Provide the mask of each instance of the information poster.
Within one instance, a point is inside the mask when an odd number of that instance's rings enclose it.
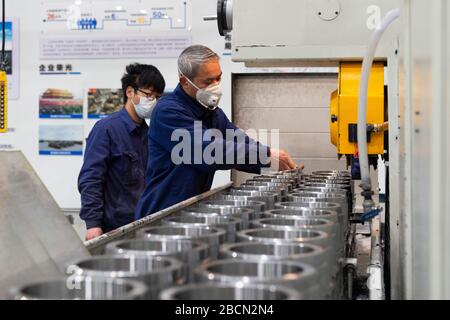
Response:
[[[55,61],[95,59],[177,58],[182,51],[192,43],[190,22],[191,18],[191,1],[185,0],[149,0],[105,1],[77,1],[43,2],[41,6],[41,20],[40,59],[44,61]],[[45,62],[41,67],[46,67]]]
[[[75,93],[75,90],[59,89],[51,88],[46,90],[39,96],[39,115],[41,119],[81,119],[83,116],[83,103],[82,92]]]
[[[122,89],[110,89],[92,88],[88,90],[88,119],[96,119],[103,118],[112,113],[119,111],[123,108],[124,103],[123,98],[123,94]]]
[[[8,100],[15,100],[19,99],[20,93],[20,77],[19,67],[20,63],[19,44],[20,43],[19,36],[19,18],[9,18],[5,23],[5,35],[6,33],[5,44],[6,69],[8,80]],[[2,35],[2,24],[0,21],[0,35]]]
[[[129,0],[125,1],[109,0],[86,1],[50,1],[42,2],[40,17],[42,22],[42,26],[41,30],[44,35],[62,33],[86,34],[91,33],[100,34],[121,32],[122,33],[146,33],[153,32],[160,35],[162,32],[179,31],[189,31],[191,18],[191,0]]]
[[[60,156],[83,156],[84,127],[75,125],[63,125],[59,126],[55,125],[41,125],[39,128],[39,155]]]

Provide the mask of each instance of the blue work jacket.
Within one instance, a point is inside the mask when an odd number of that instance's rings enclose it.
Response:
[[[269,148],[251,139],[231,122],[220,108],[213,111],[208,110],[191,97],[178,85],[174,91],[161,99],[153,110],[149,132],[149,152],[150,156],[147,168],[146,181],[146,186],[137,206],[135,216],[136,220],[161,210],[192,197],[210,190],[216,171],[235,169],[245,172],[259,174],[262,167],[270,167],[270,162],[261,160],[267,160],[270,153]],[[223,151],[221,156],[222,160],[213,163],[206,161],[204,157],[199,156],[205,149],[215,147]],[[185,133],[190,135],[189,143],[192,148],[191,152],[178,151]],[[204,134],[207,129],[215,129],[222,134],[223,139],[218,138],[212,139]],[[240,133],[245,139],[226,139],[228,130],[232,130]],[[173,160],[173,150],[189,160],[182,163]],[[200,137],[195,138],[195,130],[196,123],[201,129]],[[256,161],[249,161],[251,155],[258,154]],[[230,164],[229,159],[234,159]],[[259,156],[264,154],[264,158]]]
[[[80,217],[85,221],[87,228],[101,227],[105,233],[127,224],[133,222],[136,205],[145,187],[145,174],[148,158],[148,125],[144,122],[140,126],[134,123],[125,108],[120,111],[110,115],[96,123],[89,135],[87,142],[83,165],[79,175],[78,184],[82,205],[80,213]]]

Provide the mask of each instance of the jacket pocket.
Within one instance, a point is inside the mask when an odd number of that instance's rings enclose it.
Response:
[[[144,179],[143,172],[141,168],[141,164],[138,155],[135,153],[126,151],[117,156],[117,162],[120,174],[123,184],[128,186],[137,185]]]

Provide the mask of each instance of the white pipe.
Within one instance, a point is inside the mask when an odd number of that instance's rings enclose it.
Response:
[[[358,107],[358,126],[357,130],[358,142],[358,148],[362,182],[361,186],[364,191],[371,191],[371,181],[370,177],[368,156],[367,139],[367,95],[370,73],[377,47],[382,36],[391,23],[395,21],[400,15],[400,9],[396,9],[389,12],[381,23],[378,25],[373,34],[367,49],[366,56],[364,57],[359,88]]]

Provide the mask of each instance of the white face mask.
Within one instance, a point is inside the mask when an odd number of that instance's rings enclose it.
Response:
[[[144,97],[140,97],[140,102],[137,104],[135,104],[132,98],[131,101],[134,107],[139,118],[143,119],[147,119],[150,118],[152,111],[158,100],[156,98],[152,99],[151,99]]]
[[[214,110],[217,108],[221,98],[223,94],[219,85],[220,84],[214,84],[202,89],[198,87],[188,78],[180,71],[180,74],[184,76],[190,84],[196,88],[198,90],[196,96],[197,101],[206,108],[210,110]]]

